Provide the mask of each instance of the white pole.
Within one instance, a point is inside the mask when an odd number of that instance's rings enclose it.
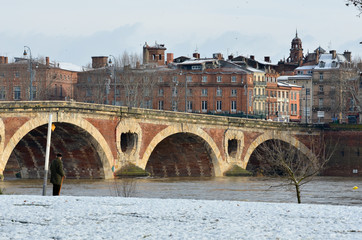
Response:
[[[44,175],[43,192],[43,196],[47,195],[46,194],[47,178],[48,174],[49,162],[50,149],[51,135],[52,119],[52,115],[50,112],[49,117],[48,128],[47,137],[46,154],[45,158]]]

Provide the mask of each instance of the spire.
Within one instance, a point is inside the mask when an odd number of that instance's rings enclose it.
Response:
[[[296,31],[296,38],[298,38],[297,28]]]

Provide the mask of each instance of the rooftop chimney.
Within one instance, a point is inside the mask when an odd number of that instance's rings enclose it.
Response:
[[[167,64],[169,64],[173,62],[174,58],[174,54],[172,53],[167,53]]]
[[[5,57],[4,56],[0,56],[0,64],[4,64],[5,62]]]
[[[269,62],[270,64],[270,56],[265,56],[264,59],[265,62]]]
[[[223,55],[220,53],[214,53],[213,56],[214,59],[222,60],[223,59]]]
[[[92,59],[92,68],[100,68],[105,67],[107,66],[107,62],[108,58],[107,56],[93,56]]]
[[[330,50],[330,54],[332,54],[332,59],[335,59],[336,57],[336,50]]]
[[[200,59],[200,54],[196,52],[194,54],[193,52],[193,57],[197,59]]]
[[[250,55],[250,59],[253,60],[255,60],[255,56],[254,55]]]
[[[5,64],[8,64],[8,57],[5,57]]]
[[[46,66],[49,66],[49,57],[46,57]]]
[[[348,62],[351,62],[351,52],[349,51],[345,51],[343,55],[344,55],[344,56]]]

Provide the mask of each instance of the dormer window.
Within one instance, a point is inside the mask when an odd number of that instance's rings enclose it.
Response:
[[[325,62],[321,61],[320,60],[319,66],[320,68],[324,68],[325,66]]]
[[[336,61],[332,61],[331,67],[334,68],[338,67],[337,66],[337,62]]]

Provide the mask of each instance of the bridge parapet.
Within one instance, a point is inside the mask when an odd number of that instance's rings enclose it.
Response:
[[[139,108],[131,108],[122,106],[118,106],[98,104],[69,101],[33,101],[5,102],[0,102],[0,115],[4,114],[21,113],[44,112],[53,112],[66,111],[70,113],[78,113],[94,115],[104,115],[120,117],[130,117],[138,119],[161,121],[166,119],[169,122],[184,123],[208,125],[249,128],[273,129],[299,131],[317,131],[322,127],[313,125],[303,125],[295,123],[278,122],[243,118],[191,113],[168,111]]]

